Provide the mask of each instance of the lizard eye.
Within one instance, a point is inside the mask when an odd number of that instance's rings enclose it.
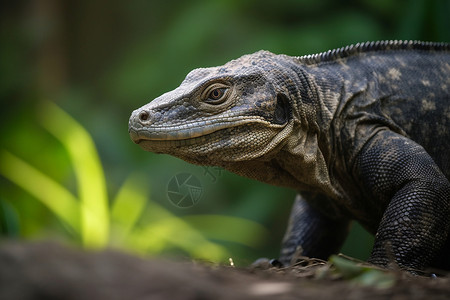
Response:
[[[218,100],[223,96],[225,92],[225,88],[217,88],[213,90],[209,93],[209,95],[208,99],[211,100]]]
[[[202,97],[206,103],[213,104],[220,104],[224,102],[227,99],[229,87],[223,84],[213,84],[204,91]]]
[[[212,103],[216,103],[221,102],[222,98],[224,98],[227,88],[216,88],[212,90],[209,93],[207,97],[207,101]]]

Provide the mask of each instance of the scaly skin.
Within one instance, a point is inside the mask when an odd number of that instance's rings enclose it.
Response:
[[[386,267],[394,265],[409,270],[423,270],[431,266],[450,269],[450,154],[450,44],[390,41],[359,44],[315,55],[294,57],[262,51],[231,61],[223,66],[192,70],[178,88],[161,96],[131,114],[128,130],[133,141],[148,151],[171,154],[194,164],[221,166],[233,172],[271,184],[293,188],[298,192],[281,252],[280,261],[287,265],[300,245],[304,255],[325,258],[339,250],[347,234],[350,220],[356,220],[376,236],[371,262]]]

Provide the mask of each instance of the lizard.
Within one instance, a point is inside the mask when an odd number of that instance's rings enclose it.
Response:
[[[399,268],[414,272],[434,267],[450,271],[450,43],[392,40],[360,43],[312,55],[291,56],[262,51],[242,56],[221,66],[195,69],[188,74],[180,86],[132,112],[128,129],[131,139],[147,151],[169,154],[194,164],[219,166],[237,174],[270,184],[291,188],[297,192],[278,261],[283,265],[289,265],[300,249],[302,255],[326,259],[339,251],[349,231],[351,221],[355,220],[376,237],[368,262],[386,268]]]

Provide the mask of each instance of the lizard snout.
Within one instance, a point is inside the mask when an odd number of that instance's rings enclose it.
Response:
[[[140,131],[150,122],[151,118],[150,113],[145,109],[140,108],[132,112],[132,113],[129,120],[128,127],[128,131],[133,142],[138,143],[141,139],[138,133]]]
[[[144,111],[139,112],[138,117],[139,121],[142,122],[146,122],[149,118],[150,117],[148,112],[144,110]]]
[[[139,129],[147,125],[152,122],[152,119],[151,114],[148,109],[144,108],[140,108],[132,112],[129,122],[129,128]]]

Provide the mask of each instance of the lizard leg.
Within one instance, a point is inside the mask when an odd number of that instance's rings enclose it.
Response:
[[[449,234],[450,226],[450,184],[448,180],[422,146],[403,136],[387,130],[377,133],[365,146],[356,159],[354,174],[361,180],[362,186],[369,198],[372,196],[379,205],[387,205],[376,234],[374,247],[369,261],[378,265],[387,267],[393,262],[402,268],[411,270],[415,269],[420,270],[427,267],[442,254],[443,249]]]
[[[301,247],[301,255],[318,258],[326,259],[332,254],[338,252],[344,241],[349,231],[349,220],[345,219],[332,219],[323,214],[311,206],[302,195],[297,194],[291,213],[289,221],[288,228],[283,240],[280,261],[284,265],[290,265],[293,257],[299,247]],[[321,194],[314,197],[324,197]]]

